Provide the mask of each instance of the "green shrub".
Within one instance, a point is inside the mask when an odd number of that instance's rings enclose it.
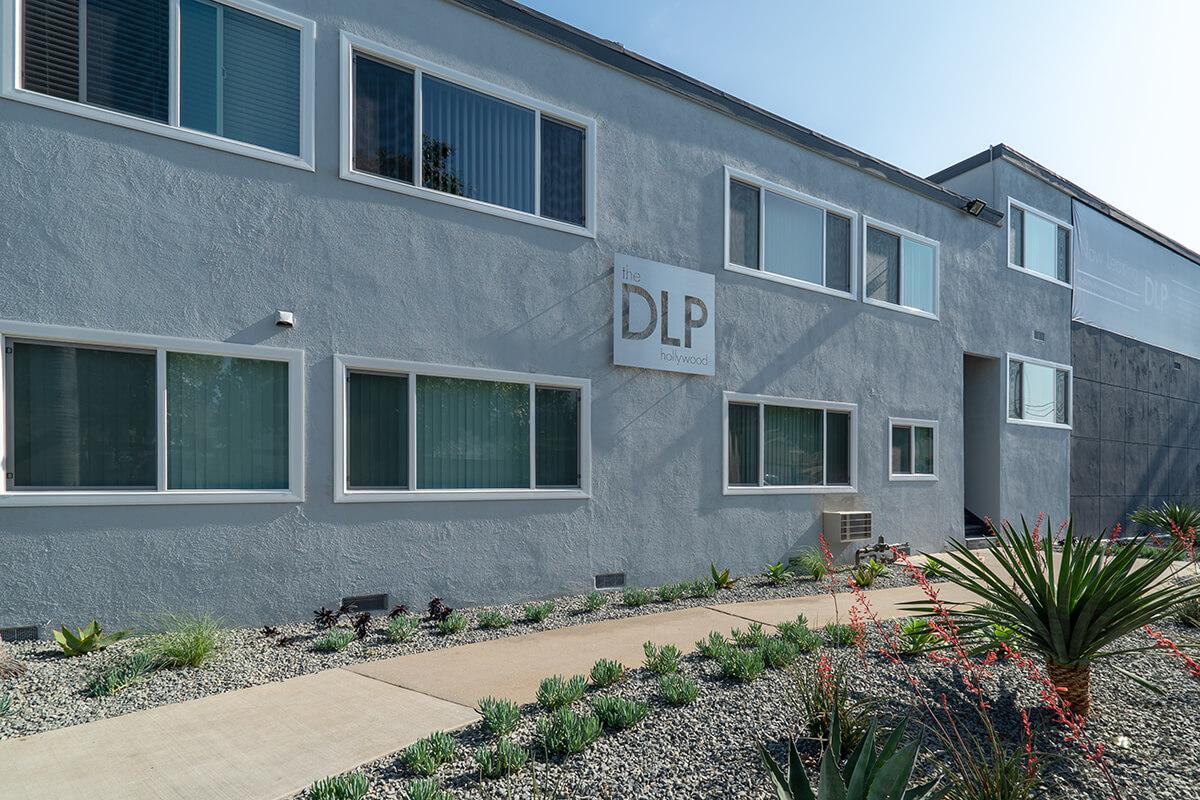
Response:
[[[783,585],[795,577],[795,573],[781,562],[777,562],[766,566],[765,572],[763,574],[772,585]]]
[[[314,640],[312,647],[319,652],[335,652],[344,650],[350,643],[356,640],[355,632],[342,628],[334,628],[324,635]]]
[[[369,789],[369,784],[366,775],[360,772],[326,778],[313,784],[307,791],[306,800],[363,800]]]
[[[564,707],[556,710],[548,716],[537,720],[536,738],[546,755],[569,755],[581,752],[594,742],[600,735],[601,723],[595,714],[578,715],[569,708]]]
[[[560,675],[554,675],[541,680],[537,694],[538,701],[545,709],[552,710],[567,706],[583,697],[586,690],[587,680],[583,675],[576,675],[568,679]]]
[[[590,675],[593,685],[600,688],[606,688],[614,685],[624,680],[625,676],[625,668],[623,664],[614,660],[602,659],[596,662],[592,668]]]
[[[592,698],[591,707],[605,729],[611,731],[618,731],[627,729],[634,726],[645,718],[649,711],[649,707],[646,703],[613,696],[602,696]]]
[[[629,607],[638,607],[643,606],[651,602],[651,596],[649,592],[644,589],[636,588],[625,589],[622,595],[623,604]]]
[[[696,649],[704,658],[714,659],[718,657],[720,653],[731,647],[731,643],[721,634],[717,631],[711,631],[708,637],[696,642]]]
[[[677,672],[683,655],[674,644],[667,644],[659,647],[648,641],[644,643],[645,663],[646,668],[659,676]]]
[[[812,549],[807,549],[789,559],[789,567],[796,572],[810,576],[813,580],[820,580],[828,575],[828,567],[820,553]]]
[[[104,649],[118,641],[131,635],[133,631],[125,630],[105,634],[97,620],[93,619],[90,623],[82,628],[73,631],[64,624],[60,630],[53,631],[54,638],[65,655],[69,657],[81,656]]]
[[[659,691],[664,701],[673,706],[683,706],[692,703],[698,695],[698,688],[696,683],[685,675],[677,673],[661,676],[659,680]]]
[[[550,601],[538,602],[527,604],[524,608],[524,618],[526,622],[533,623],[539,623],[544,621],[555,609],[555,603],[551,599]]]
[[[685,583],[685,596],[692,598],[709,598],[714,597],[717,591],[717,587],[712,580],[705,578],[700,578]]]
[[[718,654],[717,660],[723,675],[740,683],[750,683],[759,677],[765,667],[762,654],[759,650],[746,650],[731,647]]]
[[[411,641],[419,630],[420,626],[420,620],[414,616],[406,615],[400,615],[388,621],[385,635],[388,641],[394,643],[401,643]]]
[[[6,716],[7,714],[11,712],[12,706],[12,700],[11,695],[6,692],[0,694],[0,717]]]
[[[924,576],[929,580],[938,580],[944,577],[944,566],[942,561],[932,556],[928,556],[922,569]]]
[[[469,623],[467,617],[459,611],[452,611],[450,614],[436,622],[436,626],[439,633],[443,635],[450,635],[460,633],[466,629]]]
[[[850,697],[846,683],[844,665],[832,663],[824,654],[817,663],[805,666],[798,666],[794,672],[796,693],[805,715],[807,733],[814,738],[828,740],[832,721],[837,719],[840,742],[848,749],[854,749],[863,738],[873,716],[874,706],[869,700],[855,700]]]
[[[96,673],[88,681],[86,692],[90,697],[102,697],[112,695],[143,679],[158,666],[152,654],[145,651],[140,651],[110,667]]]
[[[678,601],[684,596],[685,590],[685,584],[675,583],[677,584],[667,584],[660,586],[657,590],[656,595],[658,602],[668,603]]]
[[[715,563],[710,563],[710,576],[712,582],[718,590],[732,590],[739,580],[730,577],[730,570],[727,568],[719,571]]]
[[[516,703],[506,699],[490,697],[481,698],[479,702],[479,709],[485,728],[494,735],[503,736],[512,732],[519,722],[520,714],[519,708]]]
[[[799,649],[788,640],[781,637],[770,637],[765,640],[759,649],[765,666],[771,669],[781,669],[791,665],[799,656]]]
[[[495,610],[486,610],[479,613],[478,617],[480,629],[501,629],[510,625],[512,621],[510,617],[499,611]]]
[[[419,776],[428,777],[433,775],[440,766],[454,759],[455,745],[453,739],[447,733],[439,731],[412,744],[401,753],[400,760],[409,771]]]
[[[160,666],[169,669],[175,669],[199,666],[212,657],[219,647],[223,633],[221,622],[209,615],[173,614],[162,617],[159,623],[159,633],[152,637],[148,649]]]
[[[593,590],[586,595],[584,599],[584,605],[586,610],[590,612],[595,612],[607,604],[608,600],[607,596],[602,592]]]
[[[873,559],[862,564],[852,568],[850,575],[855,584],[864,589],[870,587],[877,578],[890,574],[889,569],[883,564]]]
[[[898,647],[902,655],[917,656],[925,654],[937,648],[941,643],[941,638],[930,625],[928,619],[916,617],[903,620],[899,625]]]
[[[778,635],[796,645],[800,652],[809,652],[819,646],[819,641],[808,627],[808,620],[804,614],[799,614],[794,620],[780,622],[777,626]],[[815,638],[817,644],[811,644]]]
[[[829,622],[824,627],[824,632],[829,645],[833,647],[846,647],[854,645],[857,641],[857,634],[851,625],[841,623]]]
[[[452,800],[452,796],[447,792],[441,790],[436,780],[432,778],[421,778],[410,781],[406,788],[407,800]]]
[[[1171,536],[1176,539],[1188,537],[1190,531],[1200,535],[1200,508],[1186,503],[1179,503],[1167,501],[1156,508],[1144,506],[1130,516],[1131,521],[1144,525],[1165,535]]]
[[[523,768],[528,759],[528,752],[522,747],[505,738],[500,738],[493,747],[481,747],[474,753],[482,778],[493,779],[517,773]]]
[[[747,631],[743,631],[735,627],[731,632],[731,636],[733,640],[739,647],[750,648],[756,648],[761,647],[767,637],[764,631],[762,624],[756,622],[749,625]]]

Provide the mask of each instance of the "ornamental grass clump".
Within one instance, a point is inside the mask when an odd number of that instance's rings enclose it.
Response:
[[[684,706],[693,703],[698,695],[698,687],[695,681],[680,673],[660,676],[659,683],[659,692],[664,702],[672,706]]]
[[[626,677],[624,665],[614,660],[600,659],[593,666],[590,673],[590,678],[593,685],[599,688],[607,688],[623,681]]]
[[[597,611],[606,605],[608,601],[607,596],[603,593],[594,589],[584,597],[584,606],[587,612],[593,612]]]
[[[223,629],[219,621],[210,615],[171,614],[162,617],[159,623],[160,632],[152,637],[147,648],[159,666],[168,669],[178,669],[200,666],[214,655],[219,647],[223,636]]]
[[[605,730],[614,731],[624,730],[632,727],[643,720],[649,712],[649,708],[646,703],[613,696],[602,696],[592,698],[591,703],[592,709]]]
[[[507,627],[512,623],[512,619],[502,612],[495,610],[486,610],[479,613],[478,618],[480,629],[501,629]]]
[[[335,628],[313,641],[312,647],[314,651],[330,653],[342,651],[357,639],[354,632],[343,628]]]
[[[385,638],[392,643],[402,643],[410,641],[415,637],[420,627],[420,620],[416,617],[405,614],[389,619],[385,632]]]
[[[466,616],[458,611],[452,611],[446,616],[436,622],[436,628],[440,634],[445,636],[463,632],[468,626],[469,622]]]
[[[601,732],[601,724],[599,719],[594,713],[577,714],[569,708],[559,708],[548,716],[538,720],[536,728],[536,739],[546,756],[566,756],[581,752],[597,740]]]
[[[538,602],[527,604],[524,608],[524,617],[526,622],[533,623],[542,623],[555,610],[555,602],[551,600],[550,601]]]
[[[309,787],[305,796],[306,800],[362,800],[366,795],[370,787],[366,775],[360,772],[326,778],[315,783]]]
[[[657,646],[647,640],[643,646],[645,657],[645,667],[659,676],[677,672],[682,658],[682,653],[675,645],[671,644]]]
[[[474,755],[482,778],[493,779],[517,773],[522,769],[528,760],[528,751],[524,748],[505,738],[501,738],[491,747],[480,747]]]
[[[829,568],[821,553],[813,549],[807,549],[789,559],[789,566],[795,573],[807,575],[814,580],[821,580],[829,574]]]
[[[823,653],[815,664],[798,667],[793,671],[795,695],[805,716],[805,724],[808,734],[814,738],[829,740],[836,720],[836,734],[843,745],[851,749],[856,748],[866,734],[873,716],[874,707],[869,701],[853,699],[848,691],[844,664],[835,664]]]
[[[493,735],[500,737],[510,734],[518,725],[520,718],[520,712],[517,704],[509,700],[490,697],[481,698],[478,704],[484,727]]]
[[[643,606],[651,602],[651,596],[649,592],[644,589],[638,588],[625,589],[622,595],[622,601],[625,606],[630,607],[638,607]]]
[[[586,690],[587,680],[583,675],[575,675],[568,679],[561,675],[554,675],[541,680],[537,693],[537,698],[540,705],[549,710],[554,710],[571,704],[582,698]]]
[[[1006,521],[994,534],[989,554],[999,565],[993,567],[960,542],[950,542],[955,557],[943,564],[947,580],[976,594],[985,604],[955,608],[963,633],[972,634],[999,625],[1012,629],[1026,654],[1032,653],[1044,660],[1050,683],[1059,688],[1072,713],[1086,720],[1091,708],[1090,680],[1092,663],[1130,649],[1112,650],[1112,645],[1123,636],[1176,613],[1181,604],[1200,598],[1200,585],[1172,582],[1177,570],[1172,570],[1181,545],[1164,548],[1140,564],[1136,563],[1139,547],[1118,548],[1110,557],[1105,539],[1077,539],[1070,523],[1066,524],[1061,551],[1056,553],[1051,536],[1039,536],[1041,517],[1032,532],[1023,518],[1021,533]],[[925,614],[937,611],[928,602],[911,606]],[[1114,669],[1139,683],[1145,682],[1114,665]]]

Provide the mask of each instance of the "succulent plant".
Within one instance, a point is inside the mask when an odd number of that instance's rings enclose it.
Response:
[[[733,640],[738,646],[748,648],[756,648],[761,647],[767,637],[762,624],[755,621],[749,625],[745,632],[738,628],[731,629],[731,636]]]
[[[587,611],[593,612],[598,610],[608,603],[608,598],[600,591],[593,590],[586,595],[584,599],[584,606]]]
[[[567,706],[581,698],[586,691],[587,679],[582,675],[576,675],[568,679],[561,675],[554,675],[541,680],[537,693],[538,702],[545,708],[551,710]]]
[[[313,649],[318,652],[337,652],[345,649],[351,642],[355,641],[356,637],[352,631],[342,628],[334,628],[324,635],[315,640],[312,645]]]
[[[716,659],[724,675],[739,683],[751,683],[761,674],[765,667],[762,654],[758,649],[751,650],[729,647],[719,653]]]
[[[650,594],[647,590],[639,588],[628,588],[623,591],[622,598],[624,605],[631,607],[639,607],[648,604],[652,599]]]
[[[824,627],[824,631],[830,647],[849,647],[856,643],[858,635],[852,626],[843,623],[829,622]]]
[[[443,620],[449,616],[454,610],[447,606],[440,597],[433,597],[428,606],[428,618],[436,622]]]
[[[696,682],[684,675],[678,673],[659,677],[659,692],[667,704],[674,706],[688,705],[694,701],[698,695],[698,688]]]
[[[467,629],[469,623],[467,617],[459,611],[453,611],[438,620],[436,624],[437,630],[443,635],[449,635],[459,633]]]
[[[388,641],[394,643],[400,643],[410,641],[416,634],[420,627],[420,621],[415,617],[402,615],[389,620],[385,634]]]
[[[328,629],[332,628],[336,625],[340,615],[336,612],[328,609],[323,606],[318,610],[313,612],[314,618],[314,624],[321,629]]]
[[[524,766],[528,759],[528,751],[506,738],[500,738],[493,747],[482,747],[477,750],[475,756],[482,777],[489,779],[501,777],[519,772]]]
[[[657,646],[647,640],[643,646],[646,659],[645,664],[646,668],[660,676],[677,672],[683,655],[678,648],[672,644]]]
[[[451,795],[440,788],[436,780],[432,778],[418,778],[410,781],[405,789],[408,800],[451,800]]]
[[[592,668],[590,674],[592,684],[600,688],[607,688],[623,681],[626,677],[624,665],[617,661],[606,659],[599,659]]]
[[[815,550],[810,548],[803,551],[789,559],[789,565],[794,571],[803,573],[809,576],[814,580],[822,580],[828,573],[829,569],[821,554]]]
[[[510,700],[491,697],[484,697],[479,702],[479,710],[485,728],[495,736],[504,736],[512,732],[516,727],[520,719],[519,707]]]
[[[393,619],[409,613],[409,609],[407,605],[403,604],[395,605],[388,614],[388,618]]]
[[[649,707],[646,703],[613,696],[602,696],[592,698],[591,705],[594,712],[606,730],[615,731],[624,730],[635,725],[644,719],[649,711]]]
[[[277,628],[270,626],[264,626],[260,632],[263,638],[273,638],[279,636],[280,632]]]
[[[727,568],[719,572],[715,562],[710,564],[710,575],[713,583],[718,590],[731,590],[739,580],[730,577],[730,570]]]
[[[656,597],[659,602],[668,603],[677,601],[683,597],[686,589],[686,584],[675,583],[677,584],[665,584],[659,587],[656,592]]]
[[[790,665],[795,662],[799,655],[799,649],[790,640],[780,637],[768,637],[759,648],[765,667],[772,669],[781,669]]]
[[[554,611],[555,607],[554,601],[544,601],[525,605],[524,610],[524,617],[527,622],[534,623],[538,623],[542,622]]]
[[[763,574],[772,585],[781,585],[788,582],[795,576],[792,570],[782,562],[767,565]]]
[[[153,655],[149,652],[141,651],[111,667],[100,671],[93,675],[87,685],[86,693],[92,697],[110,696],[141,680],[158,666]]]
[[[720,653],[732,646],[730,642],[723,635],[717,631],[711,631],[708,637],[696,642],[696,649],[706,658],[714,659],[718,657]]]
[[[331,777],[321,780],[310,786],[305,796],[306,800],[361,800],[366,794],[370,787],[366,775],[360,772]]]
[[[126,630],[105,634],[97,620],[93,619],[88,625],[75,631],[70,630],[65,624],[60,630],[53,631],[53,636],[65,655],[72,657],[84,655],[104,649],[118,641],[132,634],[132,631]]]
[[[368,612],[363,612],[355,616],[352,622],[352,628],[357,639],[364,640],[369,634],[372,622],[372,615]]]
[[[548,716],[538,720],[536,731],[536,738],[546,755],[569,755],[581,752],[599,737],[601,730],[600,719],[594,714],[578,715],[569,708],[562,707],[556,710]]]
[[[497,610],[488,609],[483,611],[478,614],[479,627],[482,629],[501,629],[507,627],[512,623],[512,619],[505,614]]]

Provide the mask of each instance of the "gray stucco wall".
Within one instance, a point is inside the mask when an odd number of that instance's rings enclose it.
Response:
[[[295,619],[344,595],[381,591],[417,605],[438,594],[454,606],[588,590],[594,573],[624,571],[634,586],[699,575],[711,561],[747,572],[816,542],[822,509],[850,507],[875,511],[877,532],[936,550],[962,527],[962,352],[1070,360],[1069,294],[1004,268],[1004,231],[450,4],[358,0],[336,4],[279,0],[280,7],[317,20],[317,171],[308,173],[0,99],[1,264],[7,278],[0,318],[193,338],[298,347],[306,352],[306,503],[285,505],[0,509],[0,625],[85,620],[94,615],[115,626],[163,610],[210,610],[240,624]],[[586,377],[593,381],[593,499],[586,501],[334,504],[332,494],[332,357],[335,353]],[[598,236],[594,241],[338,179],[338,37],[339,28],[595,118],[598,124]],[[727,164],[941,241],[941,321],[935,321],[723,271],[723,167]],[[859,492],[855,495],[722,496],[721,393],[726,390],[859,403]],[[711,379],[611,366],[611,271],[615,252],[716,273],[717,372]],[[1067,432],[1001,424],[1002,514],[1066,513],[1069,491]],[[936,418],[940,423],[940,481],[927,484],[888,481],[887,417]],[[296,311],[296,329],[278,330],[267,319],[276,308]]]
[[[1071,441],[1072,459],[1071,508],[1077,524],[1089,531],[1112,528],[1117,522],[1130,529],[1129,515],[1142,505],[1200,499],[1200,361],[1077,322],[1073,324],[1075,423]]]

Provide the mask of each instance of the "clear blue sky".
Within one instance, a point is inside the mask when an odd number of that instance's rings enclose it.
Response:
[[[1166,234],[1200,251],[1200,75],[1200,3],[1193,0],[1095,0],[1007,0],[1003,3],[972,3],[943,0],[848,0],[817,3],[798,0],[525,0],[530,6],[689,74],[714,86],[918,174],[926,175],[1002,141]]]

